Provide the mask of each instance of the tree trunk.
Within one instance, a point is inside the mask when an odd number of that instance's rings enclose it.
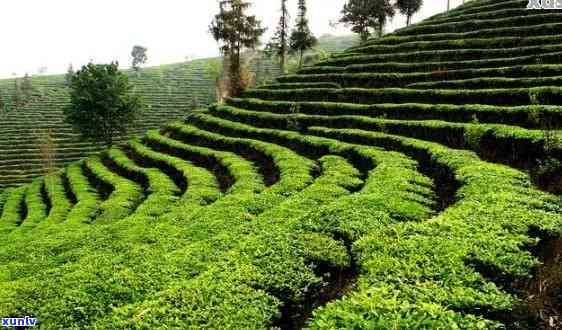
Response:
[[[410,26],[411,22],[411,15],[409,15],[411,14],[407,15],[407,23],[406,21],[407,26]]]
[[[299,52],[299,69],[301,69],[303,64],[303,55],[304,51],[301,49]]]
[[[240,51],[241,50],[237,49],[232,51],[232,57],[230,60],[230,87],[230,96],[239,96],[242,92],[241,76],[240,67]]]
[[[384,25],[381,21],[379,24],[378,33],[379,38],[383,36]]]
[[[368,41],[369,37],[369,33],[366,29],[365,31],[363,31],[360,35],[361,42],[363,43],[367,41]]]
[[[450,9],[450,0],[447,0],[447,13]]]

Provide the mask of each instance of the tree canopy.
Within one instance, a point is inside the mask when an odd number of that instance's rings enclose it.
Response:
[[[242,78],[241,69],[241,53],[245,48],[254,49],[259,42],[259,38],[262,36],[266,29],[261,27],[261,23],[255,16],[246,14],[246,12],[252,3],[241,0],[221,0],[219,3],[219,12],[214,18],[210,26],[210,31],[217,42],[219,42],[221,52],[228,57],[229,66],[228,71],[230,83],[230,95],[238,95],[245,89],[245,83]]]
[[[348,0],[342,11],[342,18],[339,20],[346,25],[351,27],[352,31],[358,34],[362,41],[366,41],[372,34],[375,30],[381,37],[384,31],[384,27],[388,19],[394,17],[395,13],[393,5],[390,2],[390,0]]]
[[[143,47],[144,46],[135,45],[132,50],[131,55],[133,59],[132,62],[132,68],[136,71],[140,70],[140,65],[146,63],[147,59],[148,59],[147,54],[147,48]]]
[[[304,52],[309,49],[313,47],[317,43],[317,39],[312,33],[309,27],[309,23],[307,17],[307,8],[305,0],[298,0],[298,14],[295,27],[291,33],[290,42],[290,46],[291,52],[295,53],[299,53],[299,68],[302,67],[303,57]]]
[[[395,6],[401,14],[405,15],[407,19],[407,25],[408,27],[411,23],[411,18],[414,14],[420,10],[423,4],[423,0],[396,0]]]
[[[104,64],[96,64],[90,63],[84,66],[71,78],[70,93],[71,104],[64,109],[66,120],[85,138],[97,141],[101,140],[108,146],[112,145],[116,135],[127,133],[142,108],[142,101],[138,96],[132,93],[132,87],[129,83],[128,77],[119,70],[118,63]]]
[[[289,47],[288,43],[289,35],[289,24],[290,16],[288,12],[287,3],[288,0],[281,0],[281,13],[278,25],[275,33],[270,42],[266,45],[265,52],[268,56],[274,56],[278,58],[280,67],[281,74],[285,73],[286,57]]]

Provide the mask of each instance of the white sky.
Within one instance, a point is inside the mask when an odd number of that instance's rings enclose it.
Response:
[[[122,67],[128,67],[130,60],[130,51],[136,43],[148,48],[149,66],[183,61],[187,55],[194,59],[218,55],[216,43],[208,32],[208,26],[218,7],[217,0],[14,0],[0,0],[0,43],[0,78],[10,77],[14,73],[21,76],[25,73],[35,74],[40,67],[47,66],[49,74],[65,72],[70,62],[77,68],[91,60],[99,62],[119,61]],[[345,26],[331,27],[330,22],[337,21],[345,0],[308,0],[309,16],[312,31],[318,36],[328,33],[338,35],[351,33]],[[268,30],[262,41],[267,41],[272,33],[278,20],[279,10],[279,0],[254,0],[253,12],[259,17]],[[414,18],[414,22],[445,10],[447,0],[425,0],[424,7]],[[405,25],[405,18],[396,16],[389,28],[394,29]],[[292,17],[295,18],[296,0],[289,0]],[[462,0],[451,0],[451,7],[461,4]]]

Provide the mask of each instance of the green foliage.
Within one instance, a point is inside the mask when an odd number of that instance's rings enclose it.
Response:
[[[380,55],[376,54],[372,55],[356,54],[352,53],[330,59],[320,64],[322,65],[343,66],[345,65],[369,63],[385,60],[389,60],[398,62],[403,61],[419,61],[436,62],[445,57],[451,62],[456,61],[484,60],[488,59],[505,58],[511,58],[560,52],[562,50],[562,46],[558,45],[541,45],[533,46],[512,48],[492,49],[466,49],[444,50],[418,51],[394,54],[385,53]]]
[[[132,60],[132,67],[135,71],[139,71],[140,69],[140,65],[144,64],[148,60],[147,53],[147,48],[143,47],[144,46],[135,45],[132,50],[131,54]]]
[[[556,173],[560,173],[561,170],[562,172],[562,163],[560,160],[553,158],[547,158],[547,159],[539,161],[539,163],[536,170],[534,174],[535,177],[539,178],[547,175],[551,175]]]
[[[515,127],[491,124],[487,125],[471,123],[466,124],[445,122],[434,120],[430,121],[396,120],[381,118],[369,118],[358,115],[343,116],[338,106],[333,113],[322,113],[325,115],[304,115],[311,112],[309,106],[301,104],[290,104],[288,110],[281,111],[271,110],[275,112],[284,113],[281,115],[268,113],[266,107],[258,107],[259,111],[253,111],[243,110],[226,106],[219,106],[211,108],[211,112],[217,116],[247,123],[254,123],[263,127],[282,129],[291,129],[287,122],[298,120],[300,130],[305,130],[310,126],[326,126],[340,128],[354,127],[359,128],[438,142],[453,148],[468,148],[480,153],[481,138],[485,135],[488,142],[496,148],[502,148],[506,149],[504,157],[511,161],[527,157],[534,158],[541,158],[546,153],[559,153],[562,149],[562,144],[558,143],[554,145],[549,150],[546,146],[547,140],[540,131],[527,130]],[[298,108],[298,114],[293,113],[294,106]],[[500,158],[501,153],[497,152],[496,158]]]
[[[8,196],[6,198],[2,209],[2,213],[0,217],[0,233],[4,234],[9,232],[20,224],[24,220],[23,217],[25,217],[25,203],[24,203],[26,192],[29,187],[27,186],[22,186],[10,191]]]
[[[284,83],[268,84],[260,86],[258,89],[264,89],[271,90],[282,89],[280,90],[289,89],[295,89],[316,88],[340,88],[341,86],[336,83],[327,83],[329,82],[324,83],[320,82],[321,83],[310,83]]]
[[[543,83],[556,82],[562,74],[562,66],[556,65],[523,65],[514,67],[452,70],[442,74],[433,72],[391,73],[384,72],[362,73],[346,72],[322,73],[313,73],[314,70],[306,68],[307,75],[302,71],[298,74],[284,76],[277,79],[280,83],[302,83],[313,79],[317,82],[336,82],[345,87],[367,87],[371,88],[390,87],[406,87],[421,89],[437,88],[442,89],[454,89],[458,87],[468,89],[500,87],[514,88],[539,86]],[[540,76],[543,78],[525,78],[530,76]],[[443,80],[444,76],[448,80]]]
[[[0,192],[0,215],[2,214],[2,210],[6,201],[11,193],[12,189],[8,188],[1,191]]]
[[[89,179],[84,173],[85,165],[84,161],[80,161],[71,164],[66,170],[65,175],[68,181],[69,189],[76,198],[77,202],[68,214],[66,221],[71,224],[90,223],[99,213],[98,209],[100,201],[100,197],[95,187],[91,185]]]
[[[175,184],[184,192],[179,194],[181,203],[177,206],[187,209],[210,204],[218,199],[221,195],[218,182],[211,172],[203,167],[199,167],[190,162],[187,162],[180,158],[164,153],[155,151],[148,147],[134,140],[131,144],[131,146],[135,153],[150,163],[156,164],[160,168],[167,169],[167,173],[175,172]],[[155,149],[160,149],[167,150],[172,154],[179,155],[196,154],[202,157],[206,157],[215,158],[220,163],[230,170],[230,162],[223,159],[233,160],[234,157],[202,148],[190,148],[179,142],[165,137],[154,131],[149,131],[144,139],[144,141]],[[236,159],[232,162],[239,165],[241,163],[239,159]],[[247,176],[252,171],[242,173]],[[182,179],[177,178],[181,175]]]
[[[289,48],[289,24],[290,16],[288,12],[287,4],[287,0],[281,0],[281,14],[279,22],[275,33],[270,41],[266,46],[264,51],[267,56],[270,57],[276,56],[279,62],[281,75],[285,73],[286,58]]]
[[[302,68],[304,52],[309,49],[316,45],[318,41],[316,37],[314,36],[310,30],[308,22],[307,13],[306,0],[299,0],[298,5],[298,14],[295,26],[291,34],[289,43],[291,52],[299,54],[299,68]]]
[[[384,30],[384,26],[389,18],[393,17],[395,13],[394,8],[389,0],[374,0],[370,1],[356,0],[349,0],[344,6],[340,22],[352,27],[352,31],[358,34],[363,42],[367,40],[371,35],[373,30],[377,32],[379,37],[382,37]]]
[[[179,189],[171,179],[164,173],[156,169],[148,169],[139,166],[121,149],[114,147],[107,152],[107,162],[111,164],[115,167],[117,172],[121,173],[131,180],[133,180],[143,188],[146,196],[145,200],[134,210],[135,214],[139,214],[145,216],[158,216],[167,212],[179,200],[176,196],[180,193]],[[118,220],[120,217],[116,217]]]
[[[437,75],[443,75],[447,72],[439,71],[446,66],[447,70],[459,70],[476,69],[484,67],[495,67],[527,65],[558,64],[560,56],[562,52],[553,52],[544,54],[520,56],[518,57],[498,58],[466,61],[436,62],[417,62],[412,63],[398,62],[351,64],[347,66],[320,66],[301,69],[298,73],[341,73],[345,72],[352,73],[363,73],[367,72],[380,73],[394,73],[421,72],[431,72]],[[337,58],[332,61],[338,62]],[[319,63],[321,65],[326,63]]]
[[[24,202],[26,208],[25,217],[22,221],[19,227],[23,230],[32,228],[36,226],[45,220],[48,214],[47,204],[43,200],[42,196],[42,192],[44,188],[44,178],[38,178],[32,182],[26,192]]]
[[[550,43],[558,43],[562,41],[562,36],[558,35],[548,35],[542,36],[521,37],[500,37],[480,38],[476,36],[467,39],[437,40],[433,41],[429,40],[407,41],[396,46],[392,41],[400,37],[388,37],[386,44],[366,44],[352,47],[347,51],[340,54],[346,55],[351,52],[356,53],[366,53],[364,54],[397,51],[395,52],[430,50],[451,49],[485,49],[512,48],[544,45]]]
[[[71,105],[64,109],[66,121],[75,127],[81,134],[85,138],[96,141],[100,140],[108,146],[112,145],[116,136],[126,134],[138,116],[142,108],[142,102],[138,95],[133,94],[132,89],[127,76],[118,70],[118,64],[114,63],[107,65],[98,65],[90,63],[77,72],[72,80],[70,93]]]
[[[252,4],[243,0],[221,0],[219,3],[220,11],[214,18],[210,26],[210,31],[216,41],[220,43],[220,49],[223,55],[228,58],[229,68],[228,72],[230,80],[230,95],[238,95],[245,89],[245,83],[242,78],[241,52],[246,48],[254,49],[266,29],[262,28],[259,20],[257,20],[255,16],[245,13]]]
[[[12,186],[27,183],[43,173],[40,158],[41,141],[38,133],[50,129],[56,142],[56,150],[54,159],[56,168],[61,168],[80,158],[102,151],[105,146],[81,140],[79,135],[69,134],[72,128],[69,124],[65,123],[62,109],[70,103],[69,89],[65,85],[64,75],[36,76],[31,78],[36,91],[44,91],[43,97],[35,97],[19,106],[20,111],[16,111],[12,101],[14,79],[0,80],[0,93],[5,101],[8,111],[1,114],[0,127],[0,157],[9,158],[10,162],[0,161],[0,187]],[[141,95],[146,105],[135,126],[126,137],[119,136],[116,142],[140,135],[148,130],[157,128],[169,121],[183,118],[190,107],[192,97],[196,96],[201,106],[205,106],[216,100],[214,82],[206,73],[207,64],[215,59],[204,59],[185,63],[180,63],[148,68],[143,68],[142,76],[131,70],[123,71],[129,78],[135,94]],[[271,60],[263,59],[260,65],[260,79],[271,80],[277,73],[276,65]],[[249,68],[252,73],[259,69],[255,62],[251,62]],[[15,130],[16,125],[19,129]]]
[[[63,171],[46,176],[44,179],[44,195],[49,201],[51,207],[44,222],[39,225],[48,224],[60,223],[67,220],[67,216],[73,207],[73,201],[69,200],[66,194],[64,176]]]
[[[521,236],[537,219],[529,208],[515,201],[527,198],[535,193],[531,191],[521,192],[519,182],[524,175],[509,169],[482,163],[474,154],[442,149],[439,145],[382,134],[349,130],[332,130],[319,128],[313,130],[315,134],[364,143],[375,141],[380,145],[390,146],[394,149],[413,148],[418,151],[426,150],[436,162],[445,164],[456,173],[462,185],[460,194],[464,197],[463,201],[450,207],[447,212],[430,222],[390,225],[388,230],[375,230],[370,238],[359,240],[354,249],[361,258],[359,263],[365,265],[367,274],[359,284],[358,293],[319,310],[313,319],[313,327],[338,327],[344,324],[368,327],[382,326],[388,322],[406,327],[423,322],[436,326],[441,324],[445,327],[473,324],[466,327],[496,327],[500,325],[476,318],[471,314],[456,315],[443,306],[456,306],[486,308],[493,305],[499,310],[507,309],[515,303],[513,297],[499,291],[497,287],[488,284],[462,261],[463,256],[473,255],[507,273],[518,273],[535,263],[526,252],[512,250],[508,247],[530,239]],[[559,207],[554,204],[551,212],[540,220],[546,231],[560,225],[560,216],[555,214]],[[380,302],[375,313],[365,308],[372,305],[373,299]],[[479,215],[470,215],[474,221],[466,222],[466,216],[475,210],[477,204]],[[506,219],[519,212],[522,220],[513,222]],[[498,234],[502,236],[502,242],[490,244]],[[549,197],[543,195],[543,202],[548,204]],[[441,286],[445,277],[448,284]],[[348,315],[343,319],[337,315]]]
[[[322,88],[290,89],[273,90],[255,89],[246,91],[244,95],[251,98],[257,98],[265,100],[290,100],[324,102],[341,102],[367,104],[386,103],[411,103],[415,102],[429,104],[433,103],[442,104],[479,104],[519,106],[532,105],[536,102],[545,105],[556,105],[562,102],[562,88],[556,87],[538,87],[536,88],[504,89],[452,90],[419,90],[395,88],[381,89],[347,88],[340,89]]]
[[[102,161],[102,158],[98,156],[93,156],[85,160],[84,167],[92,178],[100,187],[106,197],[106,199],[99,205],[100,213],[96,220],[102,223],[114,221],[121,219],[131,214],[141,202],[143,197],[142,188],[138,183],[126,178],[122,177],[108,168]]]
[[[493,38],[516,37],[528,38],[529,37],[537,37],[554,36],[559,35],[558,31],[562,25],[562,23],[548,23],[528,26],[510,26],[502,28],[479,29],[479,30],[452,33],[451,31],[446,31],[446,25],[440,33],[428,34],[418,34],[391,35],[384,39],[377,38],[371,39],[361,46],[375,45],[379,44],[394,45],[402,43],[421,41],[429,41],[466,40],[476,38]]]
[[[430,104],[411,103],[399,104],[359,104],[324,102],[297,102],[301,113],[311,115],[334,116],[347,116],[383,117],[388,119],[409,120],[442,120],[450,122],[472,122],[476,118],[479,123],[493,123],[519,126],[534,129],[542,129],[544,120],[549,121],[553,128],[562,127],[562,109],[558,106],[549,106],[539,105],[510,107],[506,106],[493,106],[472,104],[464,105]],[[229,99],[227,103],[232,106],[249,110],[269,112],[283,114],[290,113],[289,109],[294,106],[296,102],[286,101],[267,101],[255,99],[236,99]]]
[[[419,34],[450,33],[458,33],[469,32],[474,33],[474,30],[494,29],[496,35],[501,32],[501,28],[513,29],[519,26],[558,23],[562,17],[562,13],[546,13],[544,14],[528,15],[494,19],[487,19],[480,20],[476,19],[457,22],[429,25],[431,24],[410,27],[395,32],[396,36],[407,35],[411,36]],[[492,33],[491,31],[487,33]]]
[[[423,5],[423,0],[397,0],[395,4],[396,9],[398,9],[400,13],[406,16],[407,18],[407,25],[408,27],[411,23],[411,18],[414,14],[420,10]]]

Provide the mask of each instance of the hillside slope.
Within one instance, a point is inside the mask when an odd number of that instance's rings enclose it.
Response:
[[[23,106],[8,113],[0,124],[0,188],[24,183],[41,174],[42,169],[41,138],[50,129],[54,140],[56,153],[54,158],[58,167],[103,150],[103,146],[80,140],[78,135],[64,121],[62,110],[68,103],[69,97],[63,76],[32,77],[32,84],[34,88],[34,96]],[[212,82],[206,73],[206,61],[195,61],[189,63],[142,69],[139,76],[130,72],[130,80],[135,87],[135,91],[142,95],[146,108],[138,125],[131,134],[143,134],[146,130],[156,128],[169,121],[181,118],[189,111],[194,96],[203,107],[215,101],[215,94]],[[4,79],[0,84],[0,89],[5,96],[13,93],[14,81]]]
[[[60,167],[103,150],[103,146],[80,140],[78,135],[72,131],[71,127],[63,122],[62,108],[68,104],[68,91],[64,84],[64,76],[32,76],[33,97],[23,106],[3,117],[0,112],[0,189],[29,182],[44,172],[45,155],[41,151],[42,146],[40,142],[47,131],[51,130],[55,152],[54,158],[56,167]],[[207,66],[212,59],[203,59],[190,62],[146,68],[141,71],[140,75],[127,71],[136,90],[143,97],[147,107],[136,128],[131,132],[131,136],[140,135],[150,129],[155,129],[172,120],[183,118],[192,106],[194,97],[199,106],[206,106],[216,101],[214,82],[207,74]],[[269,59],[253,60],[250,66],[257,84],[271,80],[278,75],[278,67]],[[341,51],[350,46],[356,44],[356,39],[352,36],[336,36],[326,35],[319,38],[317,49],[329,52]],[[12,79],[0,80],[0,94],[6,101],[14,95],[14,83]],[[314,55],[317,51],[312,51],[310,55]]]
[[[0,194],[0,234],[4,238],[0,251],[0,315],[34,315],[45,328],[148,328],[311,329],[427,329],[560,328],[562,273],[559,262],[562,230],[560,168],[562,146],[558,140],[562,126],[561,54],[558,49],[562,35],[559,11],[525,11],[526,1],[477,0],[381,39],[375,39],[273,84],[249,91],[223,105],[214,105],[106,152],[72,164],[60,172]]]

